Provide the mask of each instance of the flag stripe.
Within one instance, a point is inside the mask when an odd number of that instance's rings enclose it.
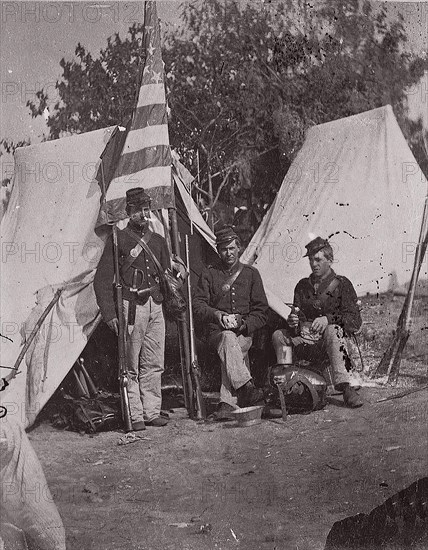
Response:
[[[166,109],[164,104],[153,104],[140,107],[136,110],[133,128],[142,128],[151,125],[156,125],[167,124],[167,116]]]
[[[171,163],[170,151],[169,146],[163,145],[157,145],[159,146],[141,149],[136,152],[126,153],[122,155],[119,161],[118,168],[113,181],[115,181],[119,175],[128,175],[134,172],[138,172],[146,168],[152,168],[157,166],[164,167],[170,167]],[[109,195],[107,199],[111,199]]]
[[[148,105],[157,104],[166,104],[165,90],[163,82],[155,84],[144,84],[140,89],[137,105],[137,109]]]
[[[127,127],[127,133],[119,160],[115,157],[116,169],[106,168],[104,180],[106,185],[105,202],[98,220],[116,221],[127,216],[124,208],[125,194],[130,188],[139,187],[146,189],[152,199],[152,207],[157,209],[173,207],[174,203],[173,189],[171,178],[171,153],[169,143],[166,100],[164,80],[164,71],[161,53],[160,28],[156,10],[156,2],[145,2],[144,17],[143,50],[144,68],[140,77],[138,96],[130,124]],[[113,176],[109,183],[109,177],[112,172]]]
[[[142,147],[147,148],[155,147],[160,145],[169,146],[169,138],[167,125],[157,125],[153,126],[148,126],[130,131],[126,142],[126,146],[123,153],[127,155],[127,154],[140,151]]]
[[[156,166],[152,168],[146,168],[142,170],[118,177],[111,184],[109,188],[109,200],[116,199],[124,196],[127,190],[137,186],[149,190],[159,186],[166,185],[171,186],[171,172],[169,164],[168,166]]]

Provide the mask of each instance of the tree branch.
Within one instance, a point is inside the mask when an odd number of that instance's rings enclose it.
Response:
[[[214,208],[219,198],[221,192],[224,187],[228,182],[228,179],[233,168],[232,169],[232,165],[227,171],[227,172],[222,181],[218,189],[215,197],[212,202],[212,207]]]
[[[209,197],[209,193],[197,185],[193,183],[192,186],[195,189],[199,192],[200,192],[206,196]]]
[[[212,179],[213,178],[220,175],[224,172],[235,167],[245,163],[246,161],[241,159],[241,160],[236,161],[230,165],[219,171],[213,174],[212,175]],[[265,150],[253,157],[253,159],[256,159],[261,156],[265,154],[274,150],[278,149],[278,145],[277,145]]]

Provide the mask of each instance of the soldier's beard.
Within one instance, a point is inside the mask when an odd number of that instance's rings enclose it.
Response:
[[[143,218],[143,219],[134,220],[130,220],[130,222],[131,226],[132,226],[140,231],[144,231],[148,228],[149,224],[149,220]]]
[[[235,266],[238,260],[238,257],[236,256],[232,256],[234,257],[230,257],[224,258],[224,262],[225,264],[229,269]]]

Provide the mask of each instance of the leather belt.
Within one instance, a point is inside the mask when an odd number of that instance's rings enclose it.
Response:
[[[138,288],[143,284],[145,277],[144,273],[141,269],[134,268],[133,276],[132,281],[132,287],[127,287],[125,284],[124,287],[129,291],[130,295],[128,314],[128,325],[132,327],[135,323],[136,309],[136,302],[137,298],[144,300],[150,296],[154,291],[158,291],[160,289],[159,285],[155,285],[144,289]],[[141,281],[138,279],[141,278]]]
[[[151,295],[154,291],[159,291],[161,286],[157,285],[152,285],[154,286],[143,289],[137,289],[132,287],[128,287],[124,286],[129,292],[133,293],[136,297],[140,298],[144,298],[147,296]]]

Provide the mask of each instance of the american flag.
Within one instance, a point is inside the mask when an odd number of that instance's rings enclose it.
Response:
[[[163,63],[161,53],[160,28],[156,8],[156,2],[145,2],[144,30],[142,47],[145,54],[145,62],[141,72],[138,95],[135,108],[127,130],[123,148],[111,177],[105,171],[102,186],[104,193],[103,202],[97,224],[113,223],[128,216],[125,211],[125,196],[128,189],[142,186],[152,199],[152,209],[159,209],[173,207],[174,203],[171,173],[171,155],[168,132]],[[123,138],[116,134],[116,143],[110,147],[117,151],[118,143],[123,142]]]

